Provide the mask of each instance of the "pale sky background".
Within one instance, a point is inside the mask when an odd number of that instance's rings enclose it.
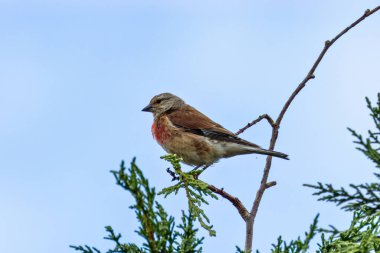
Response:
[[[141,111],[153,95],[163,92],[172,92],[234,132],[264,112],[276,117],[287,98],[303,78],[322,48],[324,41],[334,36],[363,13],[365,9],[374,7],[377,1],[229,1],[108,1],[72,0],[40,1],[0,0],[0,253],[54,253],[74,252],[68,245],[90,244],[104,251],[113,244],[102,239],[105,235],[104,226],[111,225],[129,242],[142,242],[134,232],[138,225],[133,212],[127,207],[133,203],[130,195],[117,186],[109,171],[118,169],[121,159],[128,164],[134,156],[144,173],[158,190],[172,183],[165,170],[168,164],[159,158],[164,152],[154,141],[150,132],[152,116]],[[319,211],[321,225],[333,224],[339,228],[346,228],[351,216],[331,204],[318,202],[302,184],[320,181],[340,186],[374,180],[374,165],[354,148],[347,126],[363,132],[372,126],[364,100],[367,95],[374,101],[380,89],[380,12],[353,29],[333,46],[316,72],[316,76],[295,100],[283,121],[276,149],[290,155],[291,161],[275,159],[269,178],[279,183],[265,193],[254,228],[254,248],[266,253],[280,234],[288,241],[303,233]],[[251,155],[222,160],[201,176],[207,182],[214,184],[239,197],[247,206],[251,207],[262,173],[265,156]],[[206,209],[218,236],[210,239],[205,231],[204,252],[235,252],[235,245],[244,246],[245,225],[233,206],[226,200],[212,201]],[[157,197],[168,212],[178,218],[187,205],[184,193],[177,196]],[[267,148],[270,128],[263,122],[241,136]]]

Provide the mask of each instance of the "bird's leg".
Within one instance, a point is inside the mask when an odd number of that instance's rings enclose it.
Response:
[[[211,166],[211,164],[207,165],[204,165],[204,167],[203,167],[201,172],[205,171],[207,168]],[[190,171],[195,171],[203,166],[203,165],[199,165],[197,166]]]
[[[207,168],[211,166],[211,164],[207,165],[206,165],[202,168],[202,172],[204,172]]]
[[[197,166],[190,171],[195,171],[201,167],[203,165],[199,165]]]
[[[199,170],[201,171],[197,173],[199,174],[194,174],[194,179],[196,179],[197,180],[199,176],[203,171],[204,170]],[[190,171],[191,172],[198,170],[201,166],[202,168],[202,165],[199,165],[197,166]]]
[[[195,171],[200,168],[202,169],[198,172],[200,173],[194,175],[194,178],[197,179],[198,179],[198,178],[200,175],[201,174],[209,167],[212,165],[210,164],[208,165],[204,165],[204,166],[205,167],[201,168],[202,166],[202,165],[197,166],[192,170],[191,169],[191,173],[193,171]]]

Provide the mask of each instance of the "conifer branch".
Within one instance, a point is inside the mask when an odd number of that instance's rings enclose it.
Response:
[[[202,246],[204,237],[198,238],[197,233],[198,229],[194,229],[194,217],[191,213],[186,215],[183,211],[180,225],[175,226],[174,217],[168,215],[162,206],[155,200],[156,194],[155,189],[150,187],[148,181],[144,176],[142,172],[137,166],[134,158],[130,168],[126,169],[122,161],[119,171],[111,171],[115,178],[117,184],[130,193],[134,197],[135,203],[129,207],[135,211],[136,216],[141,226],[135,232],[142,237],[145,241],[141,247],[133,243],[125,243],[121,242],[121,234],[115,232],[111,226],[106,226],[106,230],[108,235],[104,238],[114,243],[114,247],[106,252],[109,253],[159,253],[163,252],[170,253],[180,253],[187,252],[198,253],[202,252]],[[69,246],[72,248],[83,253],[102,253],[97,248],[86,245],[82,246]]]
[[[380,211],[380,184],[378,183],[351,184],[348,186],[352,189],[347,191],[344,187],[336,188],[329,184],[323,184],[319,182],[315,185],[309,184],[304,184],[304,186],[317,190],[312,194],[319,197],[318,200],[336,203],[339,206],[346,211],[358,211],[365,206],[366,211],[372,214]],[[360,151],[369,159],[374,163],[377,168],[380,168],[380,142],[378,138],[380,134],[380,93],[376,94],[378,98],[377,106],[373,106],[367,96],[366,98],[367,106],[370,111],[370,115],[372,118],[374,125],[374,130],[368,130],[368,137],[364,139],[362,135],[350,128],[347,128],[355,138],[354,144],[359,145],[355,148]],[[378,180],[380,178],[379,173],[374,173]]]
[[[212,229],[212,226],[208,217],[205,213],[203,209],[201,208],[202,204],[208,205],[209,204],[205,197],[209,196],[215,199],[218,199],[214,192],[210,189],[208,184],[196,178],[200,173],[197,169],[186,173],[182,171],[180,163],[182,159],[174,154],[169,154],[161,157],[172,164],[175,175],[169,168],[168,173],[172,175],[173,179],[177,180],[178,178],[178,183],[172,186],[167,187],[161,190],[158,194],[166,197],[172,193],[177,194],[180,189],[184,189],[188,202],[190,214],[197,219],[201,226],[209,232],[210,236],[216,236],[216,231]]]

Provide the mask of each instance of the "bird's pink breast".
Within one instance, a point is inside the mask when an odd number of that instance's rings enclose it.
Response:
[[[158,123],[154,122],[152,125],[151,129],[154,139],[160,144],[162,144],[171,137],[170,131],[169,131],[165,125],[159,122]]]

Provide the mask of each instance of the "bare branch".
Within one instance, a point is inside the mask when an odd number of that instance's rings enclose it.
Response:
[[[215,193],[230,201],[237,209],[240,215],[245,222],[249,217],[250,215],[248,211],[240,200],[236,197],[235,197],[224,191],[224,188],[220,189],[212,185],[208,185],[208,188]]]
[[[285,113],[289,107],[291,103],[298,93],[302,90],[309,80],[313,79],[315,78],[314,73],[326,53],[331,46],[342,36],[362,21],[380,9],[380,6],[378,6],[371,10],[367,9],[362,16],[350,25],[343,30],[337,35],[332,39],[330,40],[325,41],[324,47],[316,60],[306,76],[296,89],[291,95],[285,104],[276,121],[276,123],[278,126],[281,122],[283,118]]]
[[[264,115],[261,115],[256,119],[249,123],[244,127],[240,129],[234,134],[238,135],[242,133],[246,130],[259,122],[263,119],[266,119],[272,128],[273,128],[275,124],[274,123],[273,119],[267,114],[262,114]]]
[[[337,35],[333,39],[326,41],[323,48],[318,57],[307,74],[303,80],[293,92],[288,99],[284,105],[277,119],[274,124],[271,124],[272,128],[272,134],[270,143],[269,150],[274,150],[278,135],[278,131],[281,123],[284,116],[291,104],[294,99],[304,87],[305,87],[309,80],[314,79],[315,77],[314,73],[326,53],[331,46],[342,36],[366,18],[379,10],[380,6],[378,6],[371,10],[366,10],[364,14],[350,25],[343,30]],[[256,215],[263,195],[265,190],[270,187],[273,186],[273,182],[267,183],[269,173],[271,166],[272,161],[272,157],[268,155],[266,162],[260,186],[256,194],[256,196],[252,206],[249,219],[246,222],[246,233],[245,252],[250,252],[252,248],[253,232],[253,227]]]

